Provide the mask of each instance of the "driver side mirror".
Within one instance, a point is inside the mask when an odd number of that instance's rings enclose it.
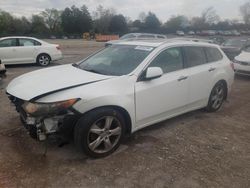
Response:
[[[158,78],[162,76],[163,74],[163,70],[159,67],[148,67],[145,74],[144,80],[150,80]]]

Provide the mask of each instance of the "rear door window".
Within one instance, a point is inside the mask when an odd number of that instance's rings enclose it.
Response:
[[[206,57],[204,49],[201,47],[191,46],[187,46],[189,47],[183,47],[184,52],[185,56],[185,59],[186,67],[192,67],[204,64],[206,63]]]
[[[206,47],[204,48],[206,53],[207,59],[207,61],[208,63],[213,62],[220,61],[223,57],[223,56],[220,51],[216,48],[210,47]]]
[[[16,38],[11,38],[9,39],[5,39],[1,41],[0,42],[0,47],[12,47],[17,46],[17,42]]]
[[[32,39],[30,39],[20,38],[19,41],[19,46],[37,46],[41,45],[39,42]]]

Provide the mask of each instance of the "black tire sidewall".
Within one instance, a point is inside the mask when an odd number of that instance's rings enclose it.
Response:
[[[212,105],[212,99],[213,93],[214,93],[216,88],[220,85],[221,85],[223,89],[224,97],[223,101],[224,101],[226,92],[226,88],[224,84],[221,82],[217,82],[214,86],[210,94],[208,104],[206,108],[207,111],[209,112],[213,112],[218,111],[221,107],[223,103],[223,102],[218,106],[220,107],[214,108]]]
[[[125,130],[125,120],[124,118],[120,112],[114,109],[110,108],[101,108],[89,112],[85,114],[82,118],[80,118],[75,127],[74,132],[74,140],[76,145],[78,149],[85,153],[87,155],[93,158],[100,158],[105,157],[109,155],[115,151],[119,146],[120,144],[123,139]],[[90,150],[88,146],[88,141],[87,141],[90,128],[95,121],[105,116],[113,116],[119,120],[117,121],[120,121],[122,129],[122,133],[120,138],[117,144],[109,151],[105,153],[96,153]]]

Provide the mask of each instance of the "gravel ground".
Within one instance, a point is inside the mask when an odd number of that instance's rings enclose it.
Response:
[[[13,78],[24,73],[41,68],[35,65],[20,65],[18,66],[8,66],[8,73],[6,78],[0,82],[0,141],[1,145],[0,150],[0,187],[100,187],[182,187],[188,187],[192,188],[201,187],[250,187],[250,81],[250,77],[236,77],[233,88],[228,100],[220,111],[216,113],[207,113],[201,110],[195,111],[149,127],[134,134],[126,140],[116,152],[107,158],[95,160],[88,158],[81,153],[77,152],[73,143],[59,148],[55,142],[50,141],[47,155],[43,156],[45,145],[31,139],[20,123],[18,115],[10,104],[5,93],[5,87]],[[94,51],[103,47],[104,43],[89,42],[78,40],[53,40],[49,42],[60,43],[65,57],[51,66],[79,61]]]

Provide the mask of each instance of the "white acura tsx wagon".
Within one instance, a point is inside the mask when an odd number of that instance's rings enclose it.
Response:
[[[106,48],[78,63],[59,66],[36,71],[25,74],[13,80],[7,87],[7,93],[14,104],[31,136],[41,141],[46,139],[50,135],[55,133],[67,137],[74,138],[75,144],[87,154],[92,157],[104,157],[115,151],[120,144],[123,137],[145,127],[192,110],[203,108],[210,112],[218,110],[227,97],[234,79],[234,73],[231,63],[218,46],[206,43],[174,40],[166,41],[141,41],[121,42]]]

